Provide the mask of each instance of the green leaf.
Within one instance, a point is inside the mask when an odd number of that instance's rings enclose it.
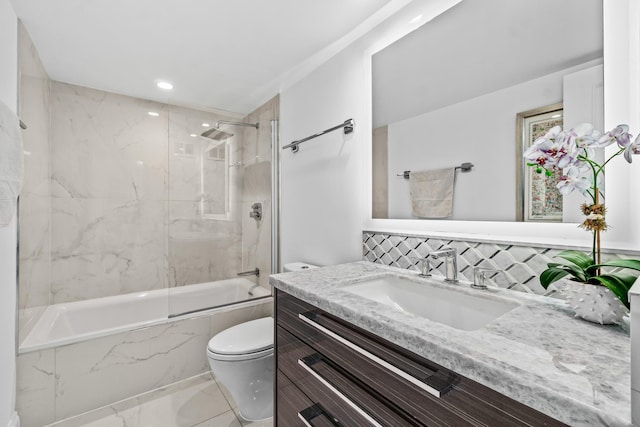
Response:
[[[564,270],[573,277],[577,281],[583,282],[587,282],[591,275],[588,274],[583,270],[579,267],[575,265],[564,263],[548,263],[548,269],[553,269]]]
[[[635,270],[640,271],[640,260],[627,259],[618,260],[608,261],[608,262],[590,267],[590,268],[609,267],[614,267],[627,268]]]
[[[556,257],[562,258],[574,264],[579,267],[583,270],[585,270],[594,264],[594,260],[583,252],[574,250],[566,250],[557,254]]]
[[[540,282],[543,287],[547,289],[549,285],[566,276],[569,274],[569,271],[561,268],[551,267],[541,273],[540,278]]]
[[[611,274],[602,275],[594,277],[591,279],[597,281],[611,290],[626,307],[631,308],[628,300],[628,292],[636,279],[634,276],[623,276]]]

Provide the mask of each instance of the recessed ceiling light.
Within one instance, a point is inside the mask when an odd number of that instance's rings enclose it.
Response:
[[[159,113],[151,111],[149,111],[148,114],[149,116],[158,117],[159,115]]]
[[[417,22],[421,20],[423,16],[421,13],[420,15],[418,15],[409,21],[412,24]]]
[[[210,127],[210,124],[208,123],[202,123],[202,126],[205,127]]]
[[[191,133],[193,134],[190,134],[191,137],[197,137],[197,134]]]
[[[173,89],[173,85],[170,83],[166,81],[159,81],[156,83],[158,88],[166,90],[171,90]]]
[[[562,117],[562,114],[554,114],[556,115],[552,115],[551,118],[558,118]]]

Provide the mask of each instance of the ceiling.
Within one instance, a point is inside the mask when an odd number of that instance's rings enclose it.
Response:
[[[245,114],[249,113],[278,92],[285,78],[298,66],[345,37],[356,28],[377,19],[408,1],[397,0],[92,0],[11,0],[15,10],[31,36],[49,76],[54,80],[157,101],[199,107],[205,107]],[[169,80],[175,87],[169,92],[158,89],[155,84],[158,80]]]

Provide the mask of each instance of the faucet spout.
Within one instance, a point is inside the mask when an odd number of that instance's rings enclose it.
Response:
[[[445,258],[445,272],[446,270],[445,279],[446,282],[454,283],[458,283],[457,272],[457,252],[455,248],[445,247],[440,250],[429,253],[433,259]]]

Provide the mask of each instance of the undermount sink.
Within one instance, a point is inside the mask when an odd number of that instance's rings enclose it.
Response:
[[[345,286],[343,290],[392,307],[398,310],[422,317],[460,330],[471,331],[480,329],[490,322],[519,306],[517,303],[486,297],[472,295],[443,287],[431,285],[426,281],[417,282],[400,276],[388,275]],[[466,286],[461,284],[451,286]]]

